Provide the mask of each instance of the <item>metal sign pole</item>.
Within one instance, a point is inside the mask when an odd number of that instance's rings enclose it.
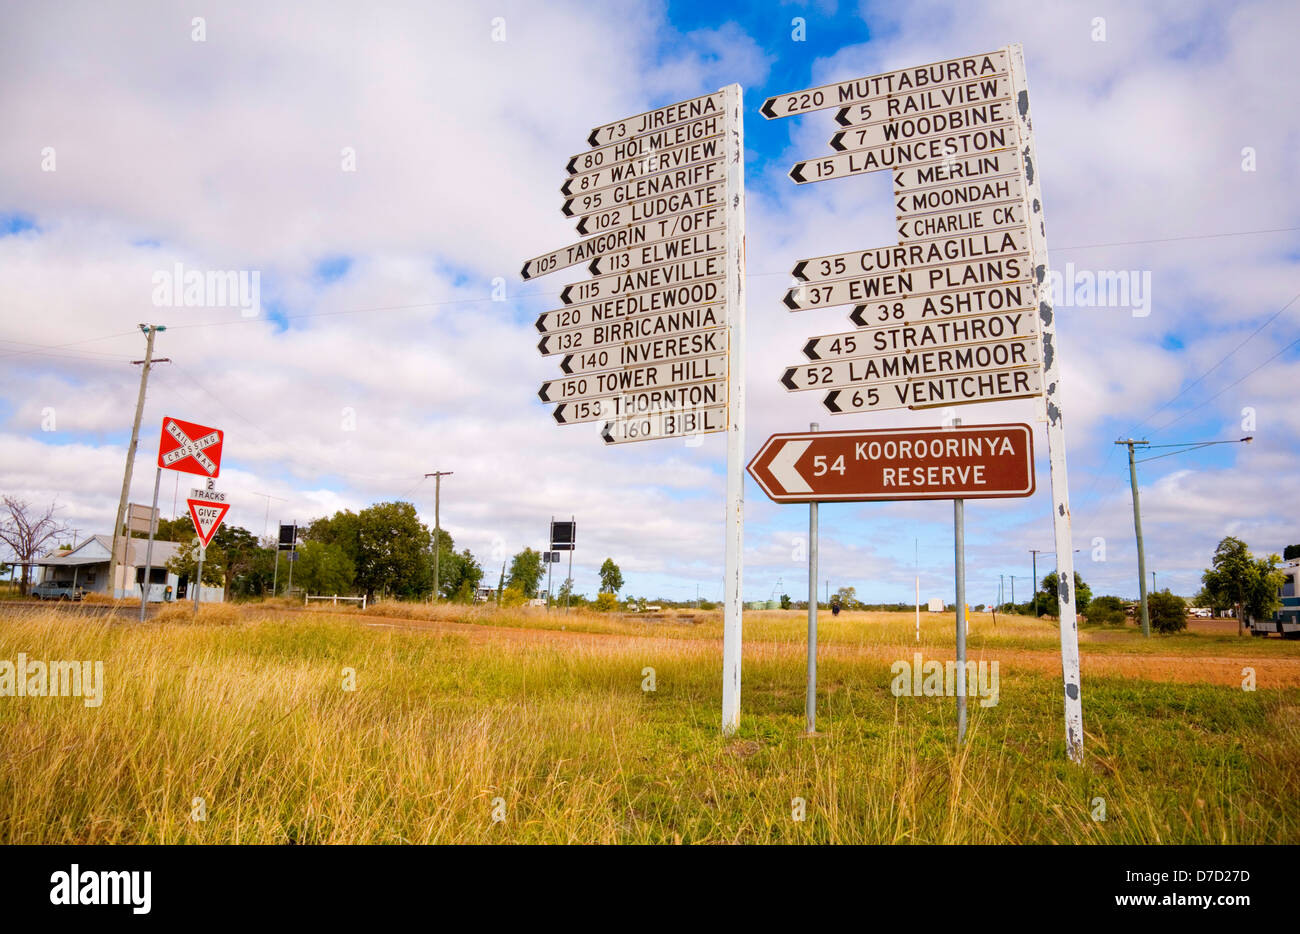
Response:
[[[194,610],[197,615],[199,608],[201,588],[201,581],[202,569],[206,551],[206,546],[200,544],[194,587]]]
[[[1007,47],[1012,88],[1017,104],[1017,117],[1025,181],[1024,202],[1030,237],[1030,245],[1037,291],[1044,393],[1040,402],[1040,413],[1047,423],[1055,548],[1057,555],[1060,643],[1061,647],[1066,751],[1070,760],[1080,764],[1083,760],[1083,731],[1080,666],[1075,605],[1073,552],[1062,407],[1059,354],[1051,292],[1040,176],[1032,130],[1023,48],[1017,43]]]
[[[816,732],[817,636],[818,605],[817,596],[819,527],[818,503],[814,501],[809,504],[809,531],[808,576],[809,584],[806,713],[806,731],[811,734]],[[819,430],[819,423],[810,423],[810,431],[815,432]]]
[[[722,711],[723,734],[732,734],[739,727],[742,647],[742,589],[743,555],[745,388],[745,248],[743,94],[739,83],[723,88],[727,146],[725,150],[726,196],[726,248],[728,331],[728,380],[726,494],[724,584],[724,625]]]
[[[572,564],[573,552],[576,547],[576,518],[571,515],[571,536],[570,547],[568,555],[568,565],[567,582],[568,586],[565,596],[565,614],[569,612],[571,593],[573,585],[572,576]]]
[[[152,567],[152,548],[156,526],[155,517],[157,513],[157,508],[161,475],[161,468],[156,466],[156,475],[154,487],[146,556],[139,621],[144,622],[146,615],[146,608],[148,600]]]
[[[964,499],[954,498],[954,535],[956,610],[956,669],[957,741],[959,745],[964,741],[967,719],[966,648],[964,529]],[[953,419],[953,426],[961,425],[961,419]]]

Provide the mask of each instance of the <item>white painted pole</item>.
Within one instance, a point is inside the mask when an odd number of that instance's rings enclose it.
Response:
[[[1083,763],[1083,729],[1080,668],[1074,586],[1074,565],[1062,405],[1059,353],[1050,285],[1049,266],[1039,169],[1033,135],[1023,49],[1019,43],[1007,47],[1011,70],[1012,89],[1016,99],[1019,139],[1025,182],[1025,205],[1038,302],[1044,394],[1039,411],[1047,426],[1054,535],[1057,557],[1060,643],[1061,647],[1066,753],[1072,762]]]
[[[919,540],[914,540],[915,584],[915,635],[918,645],[920,640],[919,586]]]
[[[964,742],[967,718],[966,648],[965,589],[964,528],[964,499],[954,498],[954,539],[956,618],[956,674],[957,740],[959,745]],[[953,419],[954,427],[961,424],[961,418]]]
[[[745,387],[745,204],[744,181],[743,93],[739,84],[733,84],[722,89],[727,120],[725,157],[726,189],[726,242],[728,329],[728,406],[724,583],[724,625],[722,711],[722,732],[731,735],[739,727],[740,705],[743,615],[742,595],[743,555]]]
[[[809,596],[808,607],[808,626],[806,708],[806,731],[811,734],[816,732],[817,637],[818,605],[817,596],[819,527],[818,503],[814,501],[809,504],[808,587]],[[819,423],[810,423],[810,432],[819,431]]]

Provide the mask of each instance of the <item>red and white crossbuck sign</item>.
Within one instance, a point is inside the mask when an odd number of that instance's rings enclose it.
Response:
[[[215,478],[219,473],[223,434],[221,430],[164,416],[159,446],[158,467]]]

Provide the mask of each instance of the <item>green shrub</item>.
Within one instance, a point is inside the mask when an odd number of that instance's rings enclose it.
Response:
[[[608,612],[618,608],[618,600],[616,594],[612,593],[599,593],[592,609],[601,612]]]
[[[1118,596],[1104,595],[1091,599],[1086,616],[1089,624],[1106,626],[1123,624],[1126,618],[1125,603]]]
[[[1151,628],[1160,633],[1171,633],[1186,629],[1187,622],[1185,601],[1180,597],[1174,595],[1167,589],[1148,595],[1148,610]]]

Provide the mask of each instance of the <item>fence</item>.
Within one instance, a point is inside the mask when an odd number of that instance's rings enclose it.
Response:
[[[325,601],[332,601],[333,605],[337,606],[340,601],[358,602],[362,610],[366,609],[366,596],[364,595],[358,597],[354,596],[326,595],[314,595],[305,594],[304,606],[308,606],[312,600]]]

